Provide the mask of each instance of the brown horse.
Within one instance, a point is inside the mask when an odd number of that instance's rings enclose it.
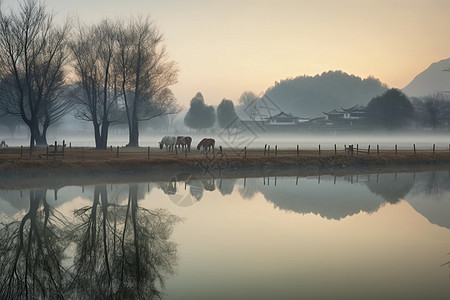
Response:
[[[183,150],[186,147],[189,152],[190,150],[191,145],[192,141],[192,138],[189,136],[177,136],[176,146],[179,148],[181,147]]]
[[[200,150],[201,148],[206,151],[207,149],[208,151],[212,148],[214,151],[215,141],[216,140],[209,138],[205,138],[201,140],[197,147],[197,150]]]

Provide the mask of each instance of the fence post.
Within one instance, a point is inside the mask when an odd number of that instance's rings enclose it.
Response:
[[[62,157],[64,157],[65,144],[65,140],[63,140],[62,149]]]
[[[334,146],[334,154],[337,155],[337,148],[335,143]]]
[[[110,148],[110,152],[113,152],[113,146],[111,144]]]
[[[370,145],[368,145],[368,150],[367,155],[370,155]]]
[[[69,144],[69,148],[71,149],[71,141]]]
[[[117,158],[119,158],[119,146],[117,146]]]
[[[246,158],[247,154],[246,147],[244,147],[244,158]]]
[[[321,155],[321,148],[320,143],[318,148],[319,154],[320,157]]]
[[[297,145],[297,150],[296,148],[297,152],[297,157],[299,157],[299,145]]]
[[[20,159],[24,158],[23,157],[23,145],[21,145],[20,155]]]
[[[377,143],[377,156],[379,156],[379,145]]]
[[[435,144],[433,144],[433,156],[435,153]]]
[[[416,154],[416,146],[417,145],[413,144],[413,150],[415,156]]]
[[[266,145],[265,143],[264,152],[264,156],[266,156],[267,143]],[[449,152],[450,150],[450,143],[449,145]]]
[[[147,158],[150,159],[150,146],[148,146],[148,147],[147,151],[148,149],[147,154]]]
[[[398,148],[396,143],[395,145],[395,155],[399,154],[398,153]]]
[[[277,157],[277,144],[275,147],[275,157]]]
[[[268,145],[267,150],[267,155],[269,158],[270,154],[270,145]]]

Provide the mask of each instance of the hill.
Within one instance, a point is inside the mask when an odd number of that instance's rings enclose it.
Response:
[[[402,89],[405,94],[410,97],[421,97],[430,95],[438,92],[449,91],[450,89],[450,72],[445,72],[443,71],[450,68],[450,58],[449,58],[433,63],[425,70],[419,74],[406,86]]]
[[[347,108],[356,105],[367,105],[372,98],[386,91],[389,88],[378,79],[371,77],[364,79],[354,75],[350,75],[341,71],[328,71],[320,75],[310,76],[301,76],[291,79],[286,79],[276,83],[266,91],[265,95],[284,111],[289,112],[300,117],[310,117],[323,116],[322,112],[327,112],[337,108]]]

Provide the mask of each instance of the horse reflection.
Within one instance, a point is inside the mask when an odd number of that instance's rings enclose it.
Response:
[[[163,191],[166,195],[175,195],[177,192],[177,182],[175,179],[171,179],[170,181],[163,183],[159,184],[159,186]]]
[[[203,186],[206,191],[214,191],[215,189],[215,180],[212,178],[207,179],[201,180],[201,182]]]

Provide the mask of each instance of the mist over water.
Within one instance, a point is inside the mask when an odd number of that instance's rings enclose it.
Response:
[[[146,130],[142,130],[140,134],[140,147],[157,147],[163,136],[168,135],[187,135],[192,136],[194,146],[205,137],[215,138],[216,146],[220,145],[226,148],[262,148],[266,145],[270,145],[272,149],[277,145],[279,149],[295,149],[297,145],[304,150],[316,150],[320,144],[322,150],[329,150],[334,149],[334,143],[339,151],[346,145],[359,145],[361,149],[370,146],[373,151],[378,144],[381,150],[393,150],[396,144],[399,150],[412,150],[415,143],[417,151],[431,151],[434,143],[437,151],[449,151],[450,135],[446,133],[423,132],[419,133],[414,132],[392,133],[335,133],[337,134],[291,132],[287,133],[269,133],[265,132],[259,133],[237,133],[222,131],[201,134],[187,131],[171,132],[158,132]],[[50,130],[47,139],[50,146],[56,140],[60,145],[64,139],[68,146],[70,142],[73,147],[95,147],[94,135],[87,132],[57,132]],[[0,140],[5,140],[9,147],[29,146],[29,138],[23,129],[13,136],[5,130],[0,130]],[[111,130],[108,140],[108,144],[114,147],[128,145],[128,136],[126,130]]]

